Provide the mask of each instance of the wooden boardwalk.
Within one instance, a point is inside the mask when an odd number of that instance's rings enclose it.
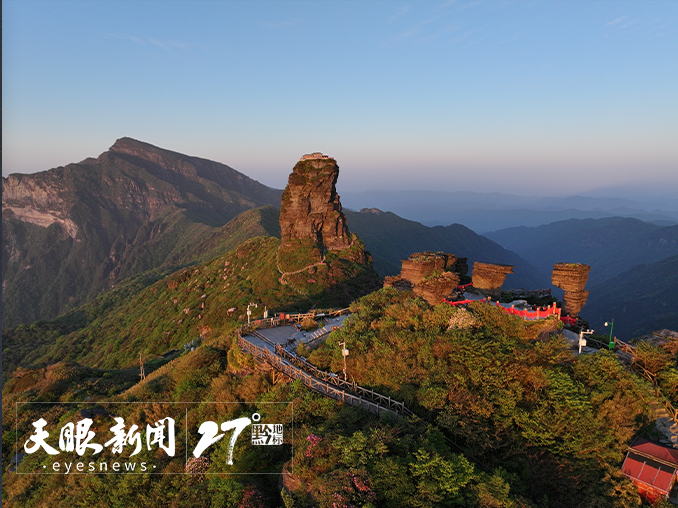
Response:
[[[238,344],[244,352],[252,354],[256,359],[267,363],[279,372],[293,379],[300,379],[305,386],[317,393],[355,406],[359,406],[377,415],[387,413],[400,417],[415,416],[403,403],[320,370],[301,357],[284,349],[283,344],[287,343],[293,335],[298,333],[297,327],[288,325],[290,320],[300,320],[307,315],[292,315],[282,321],[276,318],[256,322],[238,329]]]

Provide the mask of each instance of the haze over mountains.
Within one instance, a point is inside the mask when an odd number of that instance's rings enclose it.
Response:
[[[559,197],[532,197],[503,194],[460,191],[449,192],[433,191],[366,191],[341,193],[346,207],[356,210],[366,207],[375,207],[430,226],[460,223],[480,234],[516,226],[537,226],[567,219],[603,218],[617,216],[633,218],[662,225],[678,225],[678,198],[668,195],[658,199],[641,199],[573,196]]]
[[[99,157],[30,175],[11,175],[3,181],[3,328],[54,317],[89,301],[127,278],[157,268],[206,262],[257,236],[281,237],[278,222],[281,190],[270,188],[223,164],[182,154],[123,137]],[[465,211],[476,228],[519,220],[528,225],[569,212],[505,209],[525,202],[536,208],[569,203],[582,209],[592,204],[589,198],[526,198],[493,194],[412,192],[408,193],[365,193],[376,200],[360,212],[345,211],[348,227],[362,239],[373,258],[375,270],[382,276],[399,273],[400,261],[416,251],[443,251],[469,258],[469,267],[476,261],[515,265],[503,287],[551,288],[550,271],[556,262],[581,262],[592,266],[589,284],[591,305],[581,313],[593,322],[607,319],[621,305],[632,322],[634,306],[604,296],[614,288],[618,295],[624,279],[640,272],[656,286],[634,286],[635,294],[651,300],[656,293],[669,305],[661,319],[641,320],[619,333],[649,332],[651,326],[669,326],[678,310],[672,278],[664,273],[675,265],[661,262],[678,254],[678,225],[674,225],[672,212],[657,211],[644,217],[655,220],[655,224],[631,218],[572,219],[535,227],[518,227],[494,231],[482,237],[460,223],[430,227],[379,209],[396,197],[403,206],[417,206],[428,214],[439,209]],[[633,201],[610,199],[601,202],[610,209],[635,206]],[[349,192],[343,203],[357,203]],[[447,212],[441,211],[439,222],[446,223]]]

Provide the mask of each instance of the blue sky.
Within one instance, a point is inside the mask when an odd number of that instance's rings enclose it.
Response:
[[[119,137],[128,136],[176,151],[220,161],[268,185],[282,189],[295,162],[304,153],[320,151],[336,157],[341,168],[339,190],[401,189],[494,191],[546,195],[635,189],[645,193],[678,192],[678,1],[549,0],[535,1],[275,1],[59,1],[3,0],[3,174],[39,171],[101,154]]]

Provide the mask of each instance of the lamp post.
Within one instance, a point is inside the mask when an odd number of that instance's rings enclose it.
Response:
[[[605,327],[610,326],[609,344],[608,345],[608,346],[611,351],[614,347],[614,342],[612,338],[614,319],[610,322],[605,322]]]
[[[585,338],[584,340],[584,335],[590,334],[594,333],[594,330],[583,331],[583,329],[582,329],[579,336],[579,354],[581,354],[582,345],[583,346],[587,346],[587,342]]]
[[[346,358],[349,354],[349,350],[345,347],[346,343],[344,342],[342,343],[338,343],[338,345],[342,346],[342,353],[344,365],[343,372],[345,381],[347,380],[346,363]]]
[[[254,303],[249,303],[247,307],[247,312],[248,324],[250,324],[251,320],[251,313],[252,315],[251,307],[258,307],[258,305]]]

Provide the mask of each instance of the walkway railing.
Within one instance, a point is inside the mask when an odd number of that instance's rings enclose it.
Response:
[[[304,371],[328,383],[349,391],[362,398],[378,404],[383,407],[401,414],[412,415],[411,411],[407,409],[403,403],[369,389],[359,386],[354,382],[348,381],[319,369],[301,357],[286,350],[278,344],[276,347],[276,353],[280,356],[290,361]]]
[[[508,308],[500,305],[500,302],[495,302],[496,307],[507,313],[518,316],[526,320],[531,320],[544,319],[552,316],[556,316],[562,319],[561,316],[561,309],[557,307],[555,303],[548,307],[543,308],[539,308],[535,310],[519,310],[512,307]],[[472,300],[450,301],[445,300],[449,305],[456,306],[465,305],[476,302],[489,303],[488,300],[480,299],[482,300]]]
[[[544,319],[552,316],[556,316],[560,317],[561,313],[561,309],[557,307],[554,302],[551,306],[544,309],[539,308],[535,310],[518,310],[512,307],[508,308],[501,306],[499,302],[496,302],[496,306],[500,308],[505,312],[522,317],[523,319],[530,320]]]
[[[289,314],[281,313],[277,316],[269,318],[255,320],[248,324],[242,326],[240,330],[246,334],[253,334],[252,332],[258,329],[272,328],[274,327],[287,325],[291,323],[304,321],[302,319],[309,318],[336,317],[350,313],[349,307],[326,313],[317,313],[313,312],[307,313],[297,313]]]
[[[378,415],[384,412],[394,413],[398,416],[410,416],[414,414],[400,402],[378,395],[384,399],[388,399],[392,404],[383,405],[360,396],[354,395],[342,389],[336,388],[329,383],[321,380],[290,363],[267,349],[254,345],[243,338],[240,330],[238,330],[238,345],[246,352],[252,354],[255,358],[269,363],[272,367],[293,379],[299,379],[305,386],[322,395],[353,405],[362,407]],[[366,392],[376,393],[360,388]]]
[[[655,391],[655,395],[665,407],[671,418],[674,422],[678,423],[678,411],[668,398],[662,393],[657,382],[656,375],[637,362],[638,357],[634,346],[630,344],[620,340],[615,337],[614,340],[615,347],[624,353],[630,361],[631,368],[638,371],[647,379],[652,383]]]

